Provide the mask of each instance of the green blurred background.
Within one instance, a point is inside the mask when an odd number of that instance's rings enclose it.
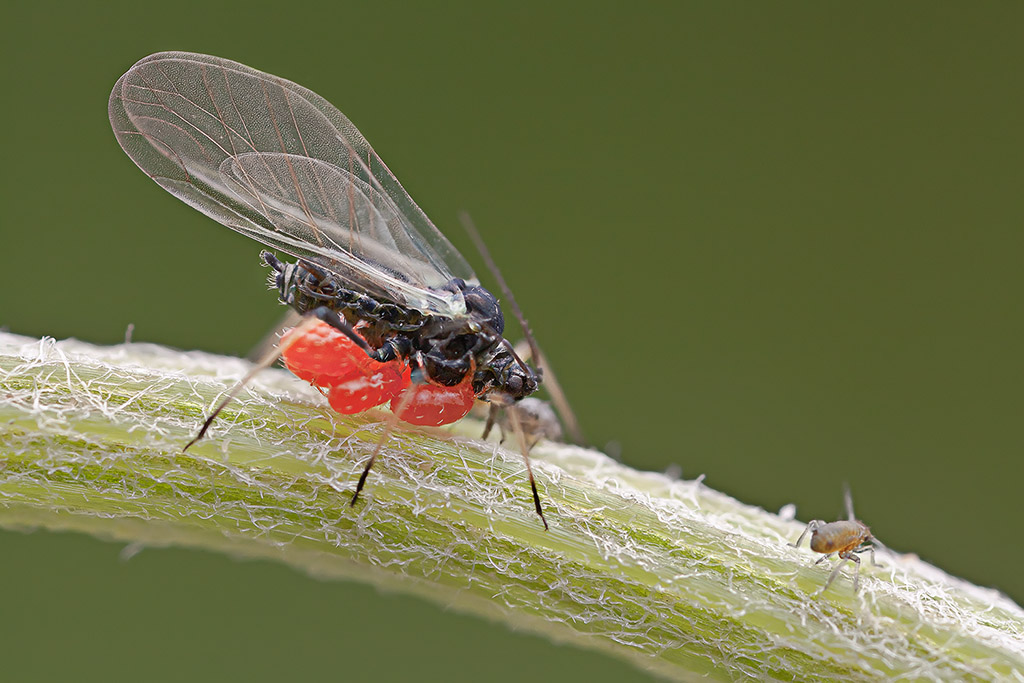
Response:
[[[1024,601],[1020,536],[1022,453],[1024,178],[1023,4],[782,5],[597,3],[435,4],[320,2],[224,4],[186,1],[170,3],[20,3],[5,10],[4,209],[1,226],[0,323],[13,332],[115,343],[134,322],[135,339],[244,356],[282,313],[264,286],[257,245],[211,222],[150,182],[119,149],[107,123],[106,102],[112,83],[137,59],[159,50],[190,50],[228,57],[312,87],[352,119],[424,209],[474,263],[480,263],[454,218],[460,208],[471,211],[565,385],[592,444],[610,444],[627,464],[657,471],[679,464],[688,479],[704,473],[710,486],[771,510],[794,501],[801,519],[842,517],[841,482],[851,483],[859,514],[888,545]],[[123,563],[116,545],[74,535],[0,532],[0,663],[8,680],[230,680],[341,679],[554,680],[619,681],[639,676],[625,665],[360,585],[318,582],[276,564],[237,561],[189,550],[147,550]]]

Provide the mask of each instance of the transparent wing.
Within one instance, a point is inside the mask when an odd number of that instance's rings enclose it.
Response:
[[[353,288],[424,311],[456,316],[466,311],[460,294],[439,289],[455,277],[475,282],[471,268],[410,197],[350,121],[322,97],[294,83],[219,57],[168,51],[143,58],[117,81],[108,104],[111,123],[121,147],[143,171],[172,194],[223,224],[269,246],[310,261],[338,275]]]

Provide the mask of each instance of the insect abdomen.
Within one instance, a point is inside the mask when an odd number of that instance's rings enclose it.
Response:
[[[861,523],[853,521],[837,521],[822,525],[813,533],[810,542],[811,549],[816,552],[826,554],[840,551],[850,546],[859,544],[862,539],[864,527]]]
[[[268,252],[263,252],[262,257],[277,273],[273,280],[274,285],[279,291],[279,299],[302,315],[322,305],[344,315],[351,321],[385,322],[391,331],[410,332],[418,330],[424,324],[424,317],[420,312],[390,303],[377,301],[366,294],[344,287],[336,277],[302,261],[295,264],[283,263]]]

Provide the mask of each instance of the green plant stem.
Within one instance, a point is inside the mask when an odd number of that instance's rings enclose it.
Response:
[[[1004,596],[950,577],[913,557],[881,552],[882,568],[864,567],[858,594],[845,571],[826,593],[816,596],[828,573],[809,550],[788,547],[803,527],[692,482],[633,470],[591,450],[542,442],[533,452],[534,471],[552,529],[545,533],[534,511],[520,454],[467,436],[480,433],[480,424],[467,420],[451,431],[399,429],[387,440],[358,505],[349,505],[355,481],[382,432],[383,412],[343,419],[329,410],[319,394],[281,370],[263,372],[223,413],[208,437],[185,453],[181,451],[219,396],[250,367],[243,361],[138,344],[104,347],[0,334],[0,527],[74,530],[136,544],[198,546],[239,556],[277,559],[317,576],[358,580],[402,591],[620,657],[670,678],[844,680],[934,677],[963,680],[1024,679],[1024,611]]]

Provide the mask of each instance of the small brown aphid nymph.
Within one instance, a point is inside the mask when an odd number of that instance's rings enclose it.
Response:
[[[875,560],[874,549],[871,543],[874,539],[868,526],[854,518],[851,498],[847,489],[846,500],[849,519],[827,523],[821,520],[814,520],[810,522],[796,542],[790,547],[798,547],[808,532],[811,532],[810,549],[824,555],[814,564],[819,564],[836,553],[840,559],[820,592],[826,591],[837,576],[846,561],[853,561],[856,565],[853,583],[854,591],[859,589],[859,580],[860,558],[857,553],[869,552],[872,565],[879,566]]]

